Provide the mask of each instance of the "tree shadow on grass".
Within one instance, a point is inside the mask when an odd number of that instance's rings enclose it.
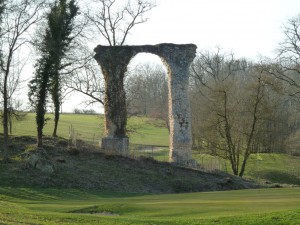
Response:
[[[298,174],[291,174],[290,172],[271,170],[267,170],[265,171],[261,171],[260,176],[260,177],[269,181],[275,183],[289,184],[300,185],[300,171],[298,171]]]
[[[146,194],[129,193],[113,192],[90,191],[77,189],[44,188],[22,187],[14,187],[8,186],[10,187],[0,187],[0,200],[9,200],[17,199],[37,201],[60,200],[64,199],[75,200],[93,200],[101,198],[124,198],[142,196]]]

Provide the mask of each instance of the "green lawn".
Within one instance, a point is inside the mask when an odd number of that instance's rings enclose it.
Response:
[[[93,115],[71,114],[61,114],[60,117],[58,130],[58,134],[60,137],[67,138],[69,137],[70,131],[72,128],[79,139],[85,140],[90,142],[94,140],[95,142],[98,141],[103,134],[104,128],[103,116]],[[36,136],[36,129],[35,114],[29,112],[26,116],[25,120],[21,121],[16,121],[13,126],[13,135],[20,136]],[[44,128],[44,135],[52,135],[54,125],[53,114],[46,114],[45,117],[48,118],[46,125]]]
[[[97,144],[103,136],[104,132],[104,116],[102,115],[69,114],[61,114],[60,117],[58,130],[58,134],[60,137],[67,138],[69,137],[70,131],[72,129],[77,137],[79,139]],[[153,121],[147,118],[141,117],[132,117],[128,119],[128,125],[127,127],[130,139],[130,143],[135,144],[152,145],[169,146],[169,141],[168,132],[166,128],[159,126],[158,122]],[[18,136],[25,136],[23,135],[36,136],[36,131],[35,114],[32,113],[28,113],[25,120],[21,121],[16,121],[13,126],[12,134]],[[49,118],[46,125],[44,129],[44,135],[51,135],[53,130],[54,123],[53,118],[53,114],[46,114],[46,118]]]
[[[148,145],[165,146],[169,146],[169,134],[167,128],[163,127],[162,123],[158,121],[151,119],[143,117],[131,117],[128,121],[127,130],[128,128],[129,132],[130,143],[137,144]],[[133,131],[132,133],[129,131]]]
[[[286,189],[268,189],[246,190],[219,192],[210,192],[183,194],[153,195],[145,195],[141,196],[126,194],[109,194],[76,190],[39,189],[40,190],[21,188],[0,188],[0,224],[111,224],[254,224],[300,224],[300,188]]]

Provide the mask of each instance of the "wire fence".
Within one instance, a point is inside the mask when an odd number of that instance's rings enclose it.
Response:
[[[143,157],[153,158],[154,159],[160,161],[168,161],[169,159],[169,147],[167,146],[148,145],[136,144],[130,144],[129,147],[130,156],[134,158]]]
[[[93,124],[91,127],[91,124],[83,125],[85,124],[81,121],[77,124],[73,122],[72,123],[60,122],[59,124],[58,135],[61,137],[71,141],[75,146],[79,143],[84,142],[88,144],[92,145],[101,151],[100,147],[101,145],[101,140],[103,137],[103,127]],[[152,158],[159,161],[169,161],[169,146],[152,145],[140,143],[141,144],[130,143],[129,148],[129,157],[134,158],[145,157]],[[224,171],[228,171],[227,164],[223,161],[217,158],[208,158],[207,155],[196,154],[196,160],[204,170],[209,171],[219,170]],[[28,136],[36,136],[36,130],[35,123],[31,121],[26,120],[14,123],[11,130],[11,135]],[[52,135],[52,130],[54,126],[52,121],[48,121],[44,129],[44,135]]]
[[[194,158],[196,158],[200,165],[207,171],[222,171],[226,172],[226,173],[230,171],[230,168],[227,161],[221,158],[210,156],[212,155],[204,154],[200,154],[194,153]]]
[[[99,141],[102,139],[103,133],[103,128],[99,125],[92,125],[88,123],[86,124],[81,121],[76,122],[68,123],[61,121],[58,128],[58,136],[66,139],[70,139],[70,135],[79,140],[81,140],[94,145],[99,145]],[[37,131],[36,130],[36,126],[35,122],[28,120],[23,121],[19,121],[13,124],[13,125],[9,131],[11,135],[24,136],[36,136]],[[47,121],[42,133],[46,136],[51,136],[53,131],[54,126],[52,121]]]
[[[58,132],[58,136],[70,140],[76,146],[78,142],[83,141],[86,143],[100,148],[103,135],[104,131],[103,124],[102,126],[95,124],[86,124],[81,121],[72,121],[72,123],[61,121],[59,124]],[[130,143],[129,148],[129,156],[134,158],[143,157],[150,157],[160,161],[168,161],[169,157],[169,147],[167,146],[150,145],[142,144]],[[13,124],[11,131],[11,135],[24,136],[36,136],[36,129],[34,121],[24,120],[26,121],[19,121]],[[52,121],[49,121],[44,128],[43,133],[47,136],[52,136],[52,130],[54,126]],[[145,137],[141,136],[141,141],[142,143]]]

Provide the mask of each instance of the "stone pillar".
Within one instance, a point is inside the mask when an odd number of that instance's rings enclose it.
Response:
[[[95,58],[100,66],[105,80],[105,99],[104,103],[105,117],[105,137],[102,139],[101,148],[106,151],[110,151],[117,154],[124,155],[128,155],[129,151],[129,141],[126,135],[127,114],[126,105],[126,99],[124,87],[124,76],[127,69],[127,66],[133,54],[131,50],[120,46],[109,47],[105,46],[99,46],[95,49],[96,53]]]
[[[178,46],[172,49],[165,50],[163,55],[163,61],[166,66],[168,70],[169,84],[168,86],[169,90],[169,112],[170,134],[170,146],[169,159],[171,162],[175,162],[179,164],[189,164],[192,158],[192,145],[191,122],[191,114],[189,98],[188,92],[189,80],[189,71],[190,65],[195,57],[196,49],[196,45],[190,45],[188,46]],[[169,52],[167,55],[165,52]]]
[[[184,68],[178,68],[178,66],[170,63],[172,74],[169,78],[169,110],[170,132],[170,150],[169,155],[170,161],[175,162],[181,164],[185,164],[189,162],[192,158],[192,152],[191,150],[192,146],[191,123],[190,102],[189,104],[188,88],[189,74],[188,69],[189,69],[188,65]]]

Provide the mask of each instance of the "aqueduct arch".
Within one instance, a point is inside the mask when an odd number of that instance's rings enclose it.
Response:
[[[159,44],[157,45],[123,46],[104,46],[98,45],[94,50],[96,53],[94,57],[100,66],[105,80],[105,136],[102,140],[102,148],[105,150],[110,150],[123,155],[128,154],[128,149],[129,141],[125,131],[127,120],[126,102],[124,86],[124,76],[130,61],[135,55],[142,52],[155,54],[161,58],[168,71],[169,110],[170,130],[170,151],[169,156],[171,161],[178,163],[187,163],[191,158],[191,147],[192,143],[191,132],[191,128],[190,107],[188,95],[189,68],[195,56],[197,46],[193,44],[176,45],[178,44]]]

